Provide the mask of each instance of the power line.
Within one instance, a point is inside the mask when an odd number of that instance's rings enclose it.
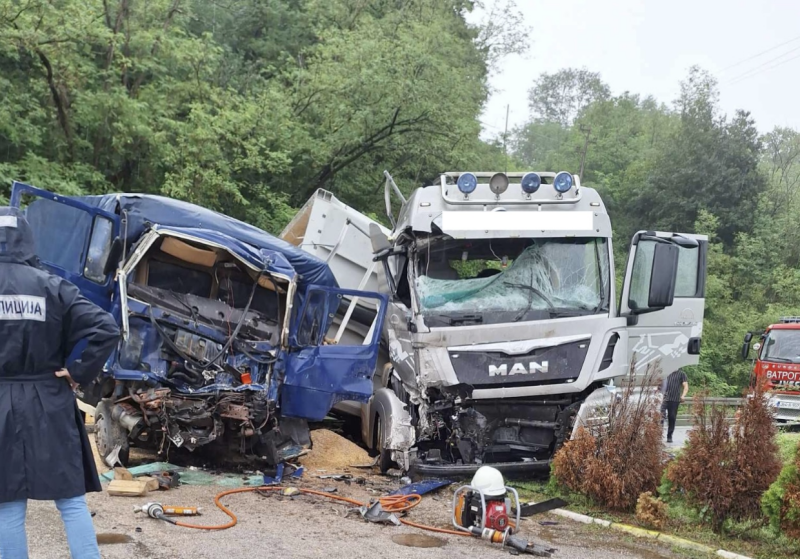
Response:
[[[726,85],[733,85],[742,81],[746,80],[759,74],[770,70],[792,61],[800,58],[800,54],[795,56],[777,63],[770,66],[757,69],[753,73],[749,73],[745,75],[740,76],[727,83]],[[800,50],[800,49],[793,49],[795,50]]]
[[[780,44],[772,47],[766,50],[747,58],[726,67],[719,71],[722,73],[730,69],[738,66],[746,62],[748,62],[788,44],[800,40],[800,36],[794,38]]]
[[[746,77],[753,73],[757,73],[762,68],[794,52],[800,50],[800,47],[796,47],[793,49],[791,49],[779,55],[753,67],[746,71],[738,75],[733,77],[726,80],[728,83],[736,81],[741,78]]]
[[[503,128],[493,124],[491,124],[482,120],[478,121],[484,126],[498,130],[503,130]]]

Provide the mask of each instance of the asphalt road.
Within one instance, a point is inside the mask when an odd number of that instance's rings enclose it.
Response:
[[[206,559],[250,557],[371,559],[389,557],[416,559],[450,559],[458,557],[502,558],[509,554],[495,545],[465,537],[443,536],[445,547],[427,549],[404,547],[393,542],[392,535],[421,533],[413,528],[368,524],[357,515],[346,516],[346,507],[306,495],[292,499],[278,496],[264,497],[251,493],[227,497],[225,501],[239,518],[239,524],[233,528],[218,532],[207,532],[172,526],[133,513],[133,506],[157,497],[166,504],[200,505],[205,512],[198,522],[218,524],[228,519],[213,506],[213,496],[220,488],[183,486],[168,493],[151,494],[151,498],[110,497],[105,494],[91,494],[88,498],[98,533],[130,536],[131,542],[100,546],[104,559],[174,559],[179,558]],[[650,559],[687,557],[664,547],[596,527],[586,526],[552,516],[542,516],[523,520],[521,534],[538,543],[557,548],[553,558],[570,559],[601,559],[632,558]],[[60,559],[68,556],[66,539],[53,503],[36,502],[29,505],[28,530],[31,559]],[[426,498],[420,506],[411,511],[410,518],[416,521],[445,527],[449,524],[450,491],[444,490],[439,496]],[[360,487],[338,484],[340,494],[366,500],[370,495],[370,485]],[[543,520],[558,523],[546,526],[538,525]]]

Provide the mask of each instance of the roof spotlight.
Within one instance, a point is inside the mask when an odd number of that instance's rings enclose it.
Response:
[[[521,187],[523,191],[527,194],[532,194],[536,192],[539,188],[541,184],[541,178],[538,174],[533,172],[529,172],[524,175],[521,180]]]
[[[507,176],[503,173],[495,173],[491,178],[489,182],[490,189],[494,194],[498,196],[505,192],[509,185],[509,180]]]
[[[553,184],[556,191],[563,194],[569,191],[572,187],[574,183],[574,179],[570,173],[561,171],[557,174],[554,179]]]
[[[466,172],[458,176],[457,183],[457,187],[463,194],[467,195],[471,193],[476,189],[478,182],[476,175],[472,173]]]

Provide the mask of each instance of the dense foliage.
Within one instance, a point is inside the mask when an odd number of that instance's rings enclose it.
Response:
[[[800,443],[794,450],[794,459],[785,464],[778,478],[763,496],[761,504],[763,511],[775,533],[783,532],[790,537],[800,539]]]
[[[279,229],[316,188],[326,187],[346,200],[375,201],[383,168],[391,169],[402,186],[417,183],[443,169],[500,157],[500,150],[480,141],[478,116],[488,95],[487,68],[503,54],[525,48],[525,37],[515,37],[504,22],[515,15],[513,2],[494,3],[481,24],[469,24],[466,18],[477,2],[465,0],[0,0],[0,203],[13,178],[65,193],[137,191],[175,196],[240,217],[271,230]]]

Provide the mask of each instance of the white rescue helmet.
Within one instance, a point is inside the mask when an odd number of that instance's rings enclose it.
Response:
[[[498,497],[505,494],[506,490],[501,472],[494,468],[487,466],[482,466],[475,474],[472,480],[471,486],[476,489],[481,491],[485,495],[491,497]]]

